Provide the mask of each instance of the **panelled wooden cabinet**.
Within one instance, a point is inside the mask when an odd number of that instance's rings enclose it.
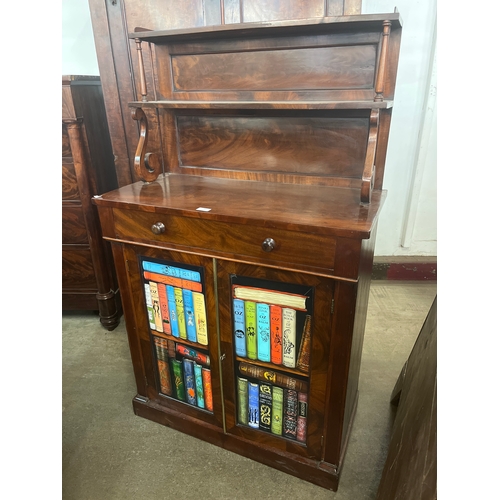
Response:
[[[97,211],[90,200],[94,196],[117,187],[116,176],[105,112],[101,86],[99,77],[73,75],[62,77],[62,310],[94,310],[99,312],[101,324],[108,330],[113,330],[119,323],[121,308],[115,271],[109,244],[102,239]]]
[[[386,194],[382,187],[401,31],[398,14],[327,18],[165,31],[140,30],[129,35],[136,40],[141,100],[130,103],[132,117],[139,123],[140,135],[135,161],[136,175],[143,180],[94,198],[99,211],[104,238],[111,243],[121,291],[137,388],[133,404],[136,414],[210,442],[326,488],[336,490],[357,402],[359,372],[377,222]],[[145,74],[154,75],[155,88],[147,88]],[[142,51],[154,56],[145,65]]]

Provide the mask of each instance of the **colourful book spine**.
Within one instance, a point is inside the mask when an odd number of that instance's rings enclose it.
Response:
[[[271,431],[272,400],[272,388],[270,384],[259,383],[259,410],[260,414],[259,419],[259,429],[269,432]]]
[[[182,362],[183,366],[184,374],[184,382],[186,393],[186,400],[190,405],[196,406],[196,387],[194,371],[194,361],[184,358]]]
[[[184,304],[183,300],[182,289],[174,287],[174,292],[175,300],[177,315],[177,320],[179,332],[180,339],[187,339],[186,323],[185,319],[184,310]]]
[[[196,330],[193,298],[192,291],[184,289],[182,289],[184,311],[187,339],[192,342],[197,342]]]
[[[208,336],[207,323],[205,303],[205,299],[203,294],[198,292],[193,291],[193,300],[195,320],[197,343],[204,345],[208,345]]]
[[[234,331],[235,351],[237,356],[246,357],[247,353],[246,347],[245,328],[245,312],[244,301],[237,299],[233,299],[233,327]]]
[[[246,377],[256,378],[260,381],[268,382],[283,388],[288,388],[296,390],[299,392],[306,392],[308,389],[308,384],[301,380],[285,375],[279,373],[265,368],[252,365],[247,363],[241,362],[239,365],[239,370],[242,375]]]
[[[299,353],[297,359],[297,368],[301,371],[307,373],[309,370],[309,363],[311,343],[311,315],[306,316],[301,340],[300,344]]]
[[[248,380],[244,378],[237,377],[238,385],[238,422],[241,424],[248,425]]]
[[[256,306],[255,302],[245,301],[244,305],[245,313],[245,326],[246,340],[247,356],[249,359],[256,360],[257,358],[257,342],[256,329],[257,325],[256,320]]]
[[[155,322],[156,331],[163,332],[162,320],[161,315],[159,299],[158,288],[157,283],[150,281],[149,283],[152,303],[154,320]]]
[[[154,319],[153,306],[151,298],[150,288],[149,283],[145,283],[147,284],[144,284],[145,296],[146,306],[148,315],[149,325],[150,329],[155,330],[156,330],[155,322]]]
[[[282,364],[287,367],[291,368],[295,368],[296,364],[296,310],[288,308],[283,308],[282,328],[283,330],[283,357]]]
[[[276,435],[282,435],[283,419],[283,389],[274,385],[272,388],[272,413],[271,432]]]
[[[185,346],[181,344],[176,344],[175,350],[182,356],[192,360],[208,367],[210,366],[210,357],[207,355],[189,347]]]
[[[167,293],[168,303],[170,315],[170,320],[172,335],[178,338],[180,337],[178,324],[177,311],[175,299],[174,287],[167,285],[166,287]]]
[[[160,391],[164,394],[172,396],[173,391],[172,382],[171,378],[170,373],[167,345],[166,344],[166,340],[154,337],[154,342],[156,351],[157,359],[157,363],[159,376],[160,386]]]
[[[201,282],[201,277],[199,272],[189,270],[172,266],[165,264],[161,264],[147,261],[143,261],[143,269],[146,271],[184,279],[192,281]]]
[[[282,365],[282,309],[280,306],[272,305],[270,308],[270,319],[271,341],[271,362],[278,365]]]
[[[306,442],[307,428],[307,420],[308,398],[307,393],[299,392],[298,395],[298,403],[297,426],[297,441],[302,442]]]
[[[168,335],[171,335],[170,317],[168,305],[168,300],[166,288],[164,284],[158,283],[157,285],[158,289],[158,293],[160,305],[161,316],[162,320],[163,332]]]
[[[194,372],[196,392],[196,400],[197,406],[201,408],[205,408],[204,391],[203,386],[202,369],[201,365],[194,363],[193,368],[194,366]]]
[[[269,305],[262,303],[257,303],[256,307],[257,327],[257,352],[259,361],[268,362],[271,362],[270,349],[270,310]]]
[[[202,283],[183,279],[145,271],[144,274],[144,278],[149,281],[153,281],[167,285],[170,285],[176,287],[183,288],[198,292],[202,291]]]
[[[297,392],[291,389],[287,389],[283,392],[285,393],[284,400],[283,436],[290,438],[296,439],[297,435],[297,423],[298,403],[298,399]]]
[[[205,404],[206,409],[213,412],[213,397],[212,392],[211,375],[211,371],[206,368],[202,368],[202,375],[203,385]]]
[[[248,425],[253,428],[259,428],[259,384],[250,382],[248,384]]]
[[[183,366],[182,362],[175,359],[171,358],[172,369],[174,374],[174,383],[176,392],[176,396],[179,400],[184,401],[186,400],[185,391],[184,379],[183,370]]]

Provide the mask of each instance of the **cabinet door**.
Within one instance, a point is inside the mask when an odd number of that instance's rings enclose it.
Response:
[[[146,381],[145,396],[168,411],[179,413],[222,427],[222,401],[221,397],[213,265],[212,259],[199,256],[136,246],[126,246],[124,251],[127,264],[129,284],[134,300],[135,335],[137,336],[140,355],[133,358],[142,360],[141,368]]]
[[[217,261],[219,314],[226,432],[288,452],[321,461],[327,394],[328,362],[330,349],[331,309],[333,294],[333,282],[322,277],[230,262]]]

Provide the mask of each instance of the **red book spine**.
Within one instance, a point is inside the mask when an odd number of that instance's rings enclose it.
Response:
[[[297,433],[296,437],[297,441],[302,442],[306,442],[307,428],[307,412],[308,400],[307,393],[299,392],[298,395],[298,401],[297,424]]]
[[[171,335],[170,315],[169,314],[168,302],[166,289],[164,284],[160,283],[158,285],[158,295],[159,297],[161,314],[163,327],[163,332],[167,334],[167,335]]]
[[[211,380],[211,374],[210,370],[206,368],[202,368],[202,376],[205,404],[206,409],[213,412],[213,400]]]
[[[272,363],[280,365],[282,362],[282,309],[280,306],[272,305],[270,308],[270,320],[271,342],[271,359]]]

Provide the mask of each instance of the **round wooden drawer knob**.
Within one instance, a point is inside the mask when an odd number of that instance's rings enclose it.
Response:
[[[261,246],[263,250],[267,252],[271,252],[275,248],[276,244],[273,238],[266,238],[262,243],[263,244]]]
[[[151,230],[155,235],[159,235],[164,233],[166,228],[165,229],[165,225],[161,222],[157,222],[151,226]]]

